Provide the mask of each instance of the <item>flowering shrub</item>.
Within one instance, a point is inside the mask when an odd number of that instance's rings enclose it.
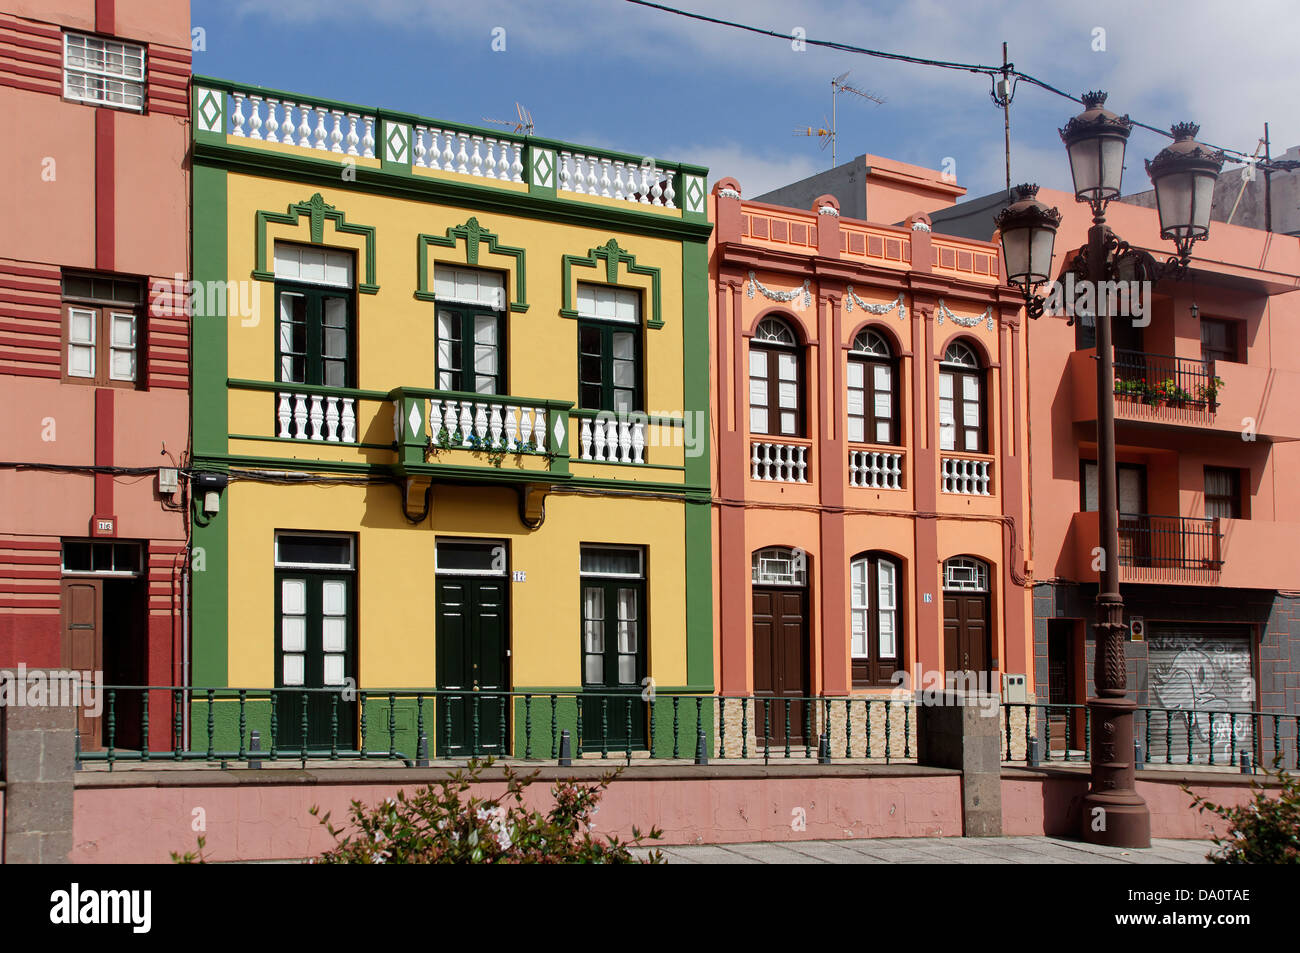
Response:
[[[1265,771],[1266,777],[1275,777],[1282,787],[1276,796],[1271,796],[1265,787],[1252,780],[1253,800],[1247,804],[1235,807],[1219,805],[1193,793],[1184,785],[1184,791],[1193,795],[1192,805],[1202,812],[1208,811],[1231,823],[1227,837],[1213,837],[1217,849],[1206,857],[1216,864],[1300,864],[1300,777],[1291,775],[1275,763],[1275,772]]]
[[[350,809],[351,830],[333,827],[328,812],[320,819],[337,844],[314,862],[329,864],[366,863],[663,863],[662,853],[654,850],[642,861],[629,849],[662,836],[656,827],[644,835],[634,826],[630,841],[594,835],[590,829],[601,797],[617,773],[607,775],[591,785],[561,779],[551,787],[555,803],[546,814],[524,806],[524,790],[537,778],[537,771],[523,777],[504,766],[505,793],[493,798],[466,795],[492,761],[476,762],[433,785],[419,789],[409,797],[403,791],[370,809],[354,800]]]

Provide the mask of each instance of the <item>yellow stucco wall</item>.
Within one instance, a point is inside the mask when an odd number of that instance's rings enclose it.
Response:
[[[687,681],[685,625],[685,529],[683,505],[671,501],[594,498],[555,494],[548,499],[546,523],[537,531],[522,530],[512,489],[436,486],[431,518],[414,527],[403,518],[396,486],[287,486],[237,481],[229,488],[229,640],[231,684],[259,686],[275,684],[274,537],[276,530],[351,532],[357,535],[357,665],[361,688],[426,687],[435,686],[435,542],[438,537],[504,540],[509,550],[509,570],[524,570],[527,581],[510,583],[511,680],[515,687],[575,687],[581,684],[579,550],[582,543],[642,545],[647,551],[647,671],[659,686],[685,685]]]

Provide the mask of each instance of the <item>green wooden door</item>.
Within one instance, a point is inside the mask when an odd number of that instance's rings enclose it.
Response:
[[[509,681],[507,655],[508,633],[506,580],[501,577],[445,576],[437,579],[436,665],[438,690],[452,694],[440,695],[434,748],[444,757],[504,754],[509,722]]]
[[[275,736],[277,748],[296,749],[304,745],[303,721],[306,717],[305,747],[313,751],[350,750],[355,748],[357,712],[354,689],[356,685],[354,583],[352,574],[283,569],[276,571],[277,669],[275,712]],[[319,691],[294,691],[295,687]]]

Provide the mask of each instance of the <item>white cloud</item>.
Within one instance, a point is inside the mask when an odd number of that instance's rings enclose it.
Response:
[[[1104,87],[1115,109],[1162,128],[1186,118],[1200,121],[1203,140],[1250,152],[1270,119],[1276,153],[1300,141],[1300,119],[1285,98],[1300,34],[1293,0],[1260,0],[1246,8],[1213,0],[1185,0],[1177,4],[1136,4],[1129,0],[1096,0],[1086,5],[970,0],[916,0],[900,5],[868,5],[847,0],[790,3],[779,0],[678,0],[685,9],[786,32],[801,26],[809,37],[960,62],[1000,64],[1002,40],[1008,40],[1014,65],[1072,94]],[[809,47],[796,53],[788,42],[695,21],[621,2],[475,0],[472,4],[439,0],[236,0],[238,16],[275,22],[275,30],[306,22],[334,24],[345,31],[373,21],[428,35],[432,62],[440,45],[482,43],[486,52],[494,26],[506,27],[508,48],[552,57],[557,74],[576,58],[636,61],[696,79],[702,97],[721,113],[755,107],[743,99],[775,83],[812,92],[843,69],[852,68],[854,81],[889,100],[870,120],[841,111],[841,160],[865,151],[934,166],[946,155],[957,156],[973,192],[1002,184],[1002,122],[988,97],[988,78]],[[1013,180],[1037,177],[1059,185],[1069,176],[1055,130],[1080,107],[1022,82],[1012,109]],[[707,157],[717,174],[735,174],[736,168],[760,180],[783,165],[819,168],[818,155],[774,157],[770,145],[758,157],[742,145],[702,142],[695,150],[668,154]],[[1131,141],[1127,190],[1145,185],[1141,164],[1168,140],[1138,128]],[[855,130],[895,129],[893,141],[846,145]],[[1093,50],[1096,28],[1105,30],[1105,51]],[[774,117],[773,124],[785,132],[787,117]],[[805,124],[821,117],[799,115]]]

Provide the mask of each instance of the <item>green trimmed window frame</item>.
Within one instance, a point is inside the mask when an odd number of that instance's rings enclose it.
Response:
[[[644,383],[643,348],[640,325],[584,318],[578,319],[578,409],[585,410],[630,413],[644,410]]]
[[[440,303],[437,308],[436,319],[437,390],[499,395],[506,393],[506,323],[503,313],[480,306],[464,304]]]
[[[275,282],[276,334],[276,381],[280,383],[352,388],[356,386],[355,297],[350,289],[281,280]]]

